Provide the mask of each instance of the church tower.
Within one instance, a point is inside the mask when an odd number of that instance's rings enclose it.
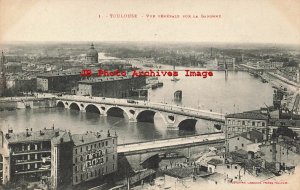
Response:
[[[5,71],[5,59],[3,51],[2,51],[0,63],[0,96],[3,96],[4,94],[4,92],[6,88],[6,84]]]

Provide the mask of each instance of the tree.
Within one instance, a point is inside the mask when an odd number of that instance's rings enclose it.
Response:
[[[278,138],[280,135],[283,136],[289,137],[293,139],[297,137],[299,135],[291,129],[287,128],[289,127],[279,126],[281,127],[278,127],[276,131],[275,132],[274,134],[273,132],[273,138]]]

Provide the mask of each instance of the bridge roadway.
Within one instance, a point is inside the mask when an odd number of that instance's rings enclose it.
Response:
[[[225,114],[209,111],[211,110],[201,110],[189,107],[175,105],[164,103],[159,103],[146,101],[134,100],[133,104],[129,102],[125,99],[116,99],[112,98],[94,97],[82,96],[72,95],[62,95],[64,96],[57,97],[56,96],[57,100],[66,101],[79,102],[99,104],[116,106],[129,107],[137,108],[148,109],[170,113],[185,116],[194,118],[198,119],[202,119],[220,122],[224,123],[225,121]]]
[[[118,145],[117,150],[118,153],[124,153],[124,155],[130,155],[146,153],[151,152],[168,150],[172,149],[185,148],[202,145],[217,144],[226,142],[225,141],[225,137],[224,133],[209,133],[211,134],[206,134],[190,136],[186,137],[175,138],[159,140],[142,142],[123,144]]]

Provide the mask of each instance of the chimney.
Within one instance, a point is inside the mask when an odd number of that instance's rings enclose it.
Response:
[[[262,163],[261,167],[265,169],[266,169],[266,162],[263,158],[261,165]]]
[[[247,139],[250,139],[250,134],[251,133],[247,132]]]
[[[55,137],[58,137],[59,135],[59,131],[55,131]]]
[[[40,130],[40,134],[41,136],[45,134],[41,131],[43,130]]]
[[[98,131],[97,134],[97,138],[101,138],[101,135]]]
[[[29,137],[30,136],[29,131],[28,127],[27,129],[26,127],[26,137]]]

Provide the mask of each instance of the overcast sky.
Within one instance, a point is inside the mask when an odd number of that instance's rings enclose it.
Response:
[[[300,0],[221,0],[217,1],[213,0],[154,0],[150,1],[142,0],[80,0],[0,0],[0,40],[3,41],[171,41],[182,42],[228,42],[273,43],[285,43],[300,44]],[[196,15],[207,14],[221,15],[220,19],[161,19],[157,18],[153,19],[147,19],[146,14]],[[108,18],[109,14],[137,14],[139,19],[114,19]],[[97,17],[100,13],[101,18]]]

